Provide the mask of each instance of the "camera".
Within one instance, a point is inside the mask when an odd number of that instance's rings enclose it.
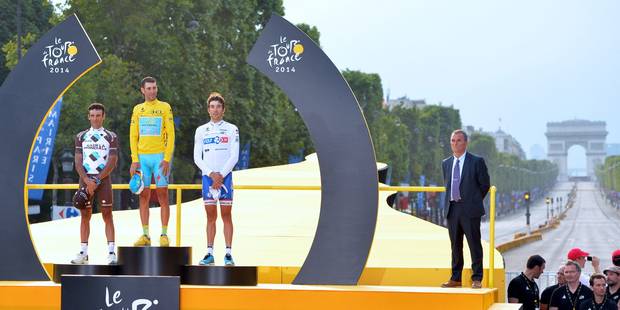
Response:
[[[586,259],[588,261],[592,261],[592,256],[587,256]]]

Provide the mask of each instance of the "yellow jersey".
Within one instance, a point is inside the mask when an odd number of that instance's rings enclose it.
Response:
[[[174,148],[175,137],[175,133],[172,110],[169,104],[156,99],[142,103],[135,106],[132,113],[130,128],[130,145],[132,162],[139,162],[138,154],[153,154],[164,153],[164,160],[170,162]]]

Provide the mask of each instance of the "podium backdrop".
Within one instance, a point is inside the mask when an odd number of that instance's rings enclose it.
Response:
[[[50,280],[37,257],[29,232],[24,191],[29,158],[35,137],[52,105],[75,81],[92,68],[102,61],[77,17],[73,15],[47,33],[33,45],[8,76],[0,89],[0,133],[2,146],[0,172],[0,191],[2,199],[0,206],[2,214],[0,218],[0,244],[7,246],[7,250],[3,252],[0,261],[0,280]]]
[[[356,284],[366,263],[373,239],[377,219],[378,203],[378,178],[375,155],[369,131],[359,105],[350,88],[339,71],[323,51],[303,32],[280,16],[273,15],[249,54],[247,61],[279,86],[288,96],[299,112],[308,129],[317,152],[321,173],[321,208],[318,226],[310,251],[294,283],[299,284]]]

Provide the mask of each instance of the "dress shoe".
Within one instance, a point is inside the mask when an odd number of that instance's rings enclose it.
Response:
[[[477,289],[483,288],[482,287],[481,281],[479,281],[473,280],[472,283],[472,288]]]
[[[450,288],[461,287],[462,285],[463,284],[459,281],[450,280],[442,284],[441,285],[442,288]]]

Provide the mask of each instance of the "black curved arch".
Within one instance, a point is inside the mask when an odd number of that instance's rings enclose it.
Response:
[[[323,51],[303,32],[280,16],[273,15],[247,57],[247,62],[271,79],[285,92],[298,110],[308,128],[318,155],[321,175],[321,208],[317,230],[309,253],[293,284],[357,284],[369,254],[376,225],[378,206],[378,180],[375,155],[369,131],[359,105],[348,85],[339,71]]]
[[[30,158],[31,149],[44,117],[58,99],[75,81],[92,68],[102,61],[77,17],[73,15],[52,29],[34,44],[8,76],[0,89],[0,135],[3,146],[0,155],[0,185],[2,216],[0,216],[0,244],[9,246],[10,250],[3,252],[0,261],[0,280],[50,280],[40,262],[34,248],[28,226],[24,192],[26,181],[25,171]]]

